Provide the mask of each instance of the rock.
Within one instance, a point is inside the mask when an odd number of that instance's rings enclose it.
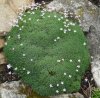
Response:
[[[66,94],[55,96],[49,97],[52,98],[84,98],[83,95],[82,95],[79,93],[75,93],[73,94]]]
[[[6,58],[3,52],[1,52],[0,55],[0,66],[2,64],[6,64],[7,62]]]
[[[80,17],[82,27],[84,31],[88,31],[88,28],[92,25],[93,25],[97,28],[96,29],[100,31],[99,29],[100,27],[99,23],[100,25],[100,8],[99,8],[95,5],[93,5],[90,1],[86,0],[56,0],[52,1],[49,5],[48,3],[47,7],[49,9],[60,11],[61,10],[62,12],[62,8],[64,11],[65,9],[71,11],[72,11],[77,15]]]
[[[23,1],[17,0],[9,0],[8,4],[9,4],[12,9],[16,12],[18,12],[22,9],[23,9],[32,4],[33,1],[34,3],[34,0],[21,0]]]
[[[4,39],[0,39],[0,49],[2,49],[4,47],[5,43]]]
[[[100,53],[99,44],[100,44],[99,40],[100,42],[100,37],[99,39],[100,36],[97,32],[96,28],[92,25],[91,27],[90,25],[88,36],[87,34],[87,39],[90,52],[91,56],[95,57],[99,54],[97,53]]]
[[[87,39],[88,43],[91,56],[92,61],[91,64],[91,69],[93,76],[94,79],[98,87],[100,87],[100,32],[99,34],[94,26],[90,26],[88,36],[87,34]]]
[[[96,5],[100,7],[100,0],[89,0],[92,2]]]
[[[8,6],[10,5],[4,4],[0,4],[0,32],[7,31],[5,32],[9,32],[10,31],[12,27],[13,21],[14,20],[17,18],[17,14]]]
[[[20,81],[12,81],[14,82],[5,83],[1,84],[0,87],[0,95],[1,97],[0,98],[26,98],[26,95],[20,93],[19,91],[20,85]]]
[[[19,12],[22,11],[20,8],[23,8],[27,6],[32,4],[33,2],[34,4],[34,0],[21,0],[23,1],[17,0],[0,0],[0,36],[6,35],[3,33],[8,32],[11,30],[13,24],[15,23]]]
[[[94,58],[92,62],[92,66],[91,64],[92,68],[92,71],[93,77],[97,86],[100,88],[100,55],[96,55],[98,56]]]
[[[4,4],[7,3],[7,0],[0,0],[0,4]]]

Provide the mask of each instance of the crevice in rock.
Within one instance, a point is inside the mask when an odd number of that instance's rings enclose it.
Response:
[[[35,0],[36,3],[41,3],[42,1],[46,2],[50,2],[54,0]]]
[[[100,0],[88,0],[90,1],[94,4],[100,7]]]

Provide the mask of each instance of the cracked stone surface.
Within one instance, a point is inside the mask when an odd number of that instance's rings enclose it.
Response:
[[[83,95],[82,95],[79,93],[75,93],[73,94],[66,94],[55,96],[49,98],[84,98]]]
[[[0,4],[0,32],[2,32],[6,31],[6,32],[10,31],[12,27],[10,23],[12,23],[12,20],[15,20],[17,18],[17,14],[8,6],[10,5],[4,4]]]
[[[20,82],[18,81],[12,81],[14,82],[6,83],[1,84],[0,89],[0,98],[26,98],[26,95],[22,94],[20,94],[19,90],[20,86]]]
[[[100,87],[100,32],[98,32],[94,26],[90,26],[89,33],[87,36],[88,44],[89,44],[89,48],[91,55],[91,60],[92,58],[91,63],[91,70],[93,74],[94,79],[98,87]]]

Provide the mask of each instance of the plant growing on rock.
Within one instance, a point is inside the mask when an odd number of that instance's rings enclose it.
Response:
[[[14,69],[19,75],[24,82],[28,84],[32,87],[34,91],[43,96],[49,96],[64,93],[69,93],[77,91],[80,89],[80,84],[82,75],[84,74],[86,69],[88,68],[89,62],[89,55],[86,43],[86,40],[84,35],[78,23],[71,19],[66,18],[66,12],[63,16],[59,13],[55,12],[49,12],[44,9],[42,9],[38,6],[33,9],[27,11],[22,14],[20,14],[18,24],[15,25],[9,33],[7,37],[7,41],[5,45],[6,45],[4,49],[6,55],[8,59],[8,62],[12,65]]]
[[[98,88],[94,88],[92,91],[92,98],[99,98],[100,96],[100,89]]]

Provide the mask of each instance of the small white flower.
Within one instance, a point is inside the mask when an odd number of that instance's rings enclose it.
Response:
[[[12,67],[11,64],[8,64],[7,67],[9,69]]]
[[[53,86],[52,84],[49,85],[51,89]]]
[[[78,60],[79,64],[81,61],[79,58]]]
[[[64,26],[65,27],[67,27],[66,23]]]
[[[69,24],[72,25],[74,23],[70,22]]]
[[[95,79],[91,78],[91,82],[92,81]]]
[[[66,19],[66,23],[67,22],[70,20]]]
[[[21,27],[24,28],[24,26]]]
[[[56,93],[59,93],[59,90],[56,90]]]
[[[86,46],[86,42],[84,42],[83,45]]]
[[[61,60],[64,61],[64,59]]]
[[[57,84],[57,88],[59,85],[60,84]]]
[[[18,40],[19,39],[22,37],[18,36]]]
[[[71,29],[68,29],[68,31],[71,31]]]
[[[69,75],[69,79],[70,78],[73,76]]]
[[[19,37],[20,37],[20,34],[16,35]]]
[[[66,27],[68,28],[70,26],[67,25]]]
[[[64,17],[61,17],[62,20]]]
[[[33,16],[35,13],[36,12],[32,12]]]
[[[86,78],[85,81],[86,82],[89,80]]]
[[[30,74],[30,71],[27,71],[27,74]]]
[[[44,15],[45,14],[41,14],[42,18]]]
[[[65,72],[64,75],[67,75]]]
[[[60,28],[61,32],[63,29],[64,28]]]
[[[22,42],[20,45],[21,46],[23,46]]]
[[[57,39],[60,39],[60,37],[57,37]]]
[[[62,22],[65,24],[66,24],[66,21]]]
[[[55,18],[58,16],[54,15]]]
[[[58,40],[54,39],[55,42]]]
[[[8,72],[9,75],[11,75],[11,72]]]
[[[22,69],[25,70],[25,68]]]
[[[75,26],[75,23],[71,24],[74,26]]]
[[[31,20],[31,18],[27,19],[30,20]]]
[[[49,15],[48,17],[50,18],[52,16]]]
[[[58,22],[59,21],[62,19],[58,18]]]
[[[18,70],[17,66],[14,70]]]
[[[77,68],[80,68],[80,65],[77,65]]]
[[[26,54],[23,54],[23,56],[26,56]]]
[[[15,50],[15,48],[12,48],[12,50]]]
[[[12,36],[8,36],[8,39],[12,38],[10,37]]]
[[[64,83],[62,80],[61,84],[63,85]]]
[[[18,29],[21,31],[22,29],[23,28]]]
[[[7,42],[5,42],[5,45],[7,45]]]
[[[33,61],[33,59],[30,60]]]
[[[70,62],[73,62],[72,58],[71,60],[70,58]]]
[[[74,30],[74,33],[78,31]]]
[[[66,31],[68,30],[64,29],[64,33],[68,32]]]
[[[91,60],[92,59],[95,57],[91,56]]]
[[[29,10],[27,13],[31,13]]]
[[[22,21],[25,23],[26,23],[26,20]]]
[[[62,61],[61,60],[57,60],[58,63]]]
[[[66,89],[64,87],[63,92],[66,92]]]
[[[36,20],[39,21],[39,19]]]
[[[76,69],[76,73],[77,72],[80,70]]]

